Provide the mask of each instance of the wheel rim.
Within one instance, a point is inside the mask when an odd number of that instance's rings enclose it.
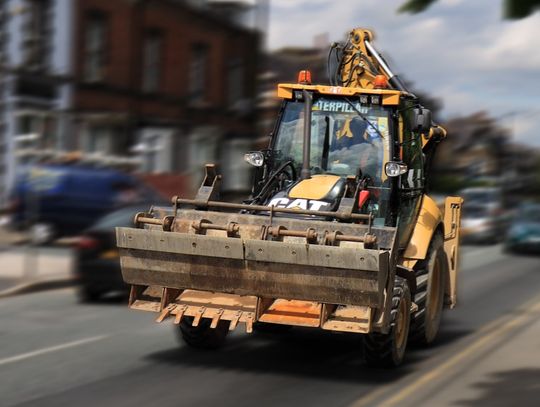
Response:
[[[429,296],[429,302],[427,311],[429,320],[432,321],[436,318],[439,311],[441,293],[440,290],[441,284],[440,262],[437,256],[432,272]]]
[[[397,349],[401,349],[406,341],[407,335],[406,323],[407,321],[407,311],[408,313],[406,301],[402,300],[400,303],[399,310],[397,317],[395,328],[395,340]]]

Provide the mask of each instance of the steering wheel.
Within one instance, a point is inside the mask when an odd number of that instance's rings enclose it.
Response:
[[[297,180],[297,174],[293,161],[287,161],[278,168],[269,178],[268,183],[269,183],[275,179],[278,179],[278,176],[282,174],[286,176],[288,180],[293,181]],[[290,175],[287,169],[287,168],[290,168]]]
[[[294,182],[297,178],[297,173],[293,161],[287,161],[278,168],[268,179],[256,197],[252,198],[254,202],[264,200],[277,189],[279,190],[283,189],[282,182],[286,180],[280,177],[285,176],[287,181],[291,181]],[[290,169],[290,172],[287,170]]]

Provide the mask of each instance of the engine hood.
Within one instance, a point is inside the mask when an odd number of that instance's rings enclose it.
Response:
[[[335,175],[319,174],[307,179],[300,180],[284,191],[280,192],[271,198],[267,204],[271,206],[294,209],[295,208],[307,210],[324,211],[332,211],[337,209],[340,200],[343,194],[346,182],[345,179]]]

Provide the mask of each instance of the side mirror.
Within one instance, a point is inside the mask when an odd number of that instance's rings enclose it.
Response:
[[[250,152],[245,154],[244,156],[244,160],[251,165],[255,167],[262,167],[265,161],[265,156],[263,152],[259,151],[253,151],[255,152]]]
[[[430,110],[422,107],[412,109],[411,130],[416,133],[427,133],[431,129],[432,123],[432,115]]]
[[[385,174],[389,177],[397,177],[404,174],[408,172],[408,166],[405,164],[400,162],[396,162],[390,161],[385,164]]]

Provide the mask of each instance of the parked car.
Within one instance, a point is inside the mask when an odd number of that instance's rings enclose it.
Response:
[[[540,254],[540,204],[524,204],[516,210],[515,215],[512,221],[504,243],[505,250],[509,252],[524,252],[536,254]]]
[[[79,283],[79,298],[85,302],[92,302],[98,300],[106,293],[117,292],[127,295],[127,287],[122,280],[119,259],[119,255],[116,243],[115,227],[132,226],[135,213],[148,211],[150,205],[139,205],[128,206],[110,213],[100,219],[75,240],[77,257],[76,272]]]
[[[501,242],[504,238],[505,232],[508,222],[506,212],[503,207],[503,200],[501,188],[495,187],[475,187],[463,189],[457,194],[464,199],[462,218],[462,242],[467,243],[493,244]]]
[[[471,187],[460,190],[457,195],[463,197],[465,205],[471,204],[472,205],[480,205],[484,206],[493,211],[500,211],[503,206],[503,198],[502,189],[498,187]]]
[[[36,243],[43,243],[55,237],[77,234],[91,225],[98,219],[108,213],[125,205],[140,202],[152,202],[160,198],[157,193],[132,176],[115,170],[94,168],[70,165],[39,165],[24,168],[17,181],[11,204],[12,225],[20,230],[31,224],[30,235]]]

